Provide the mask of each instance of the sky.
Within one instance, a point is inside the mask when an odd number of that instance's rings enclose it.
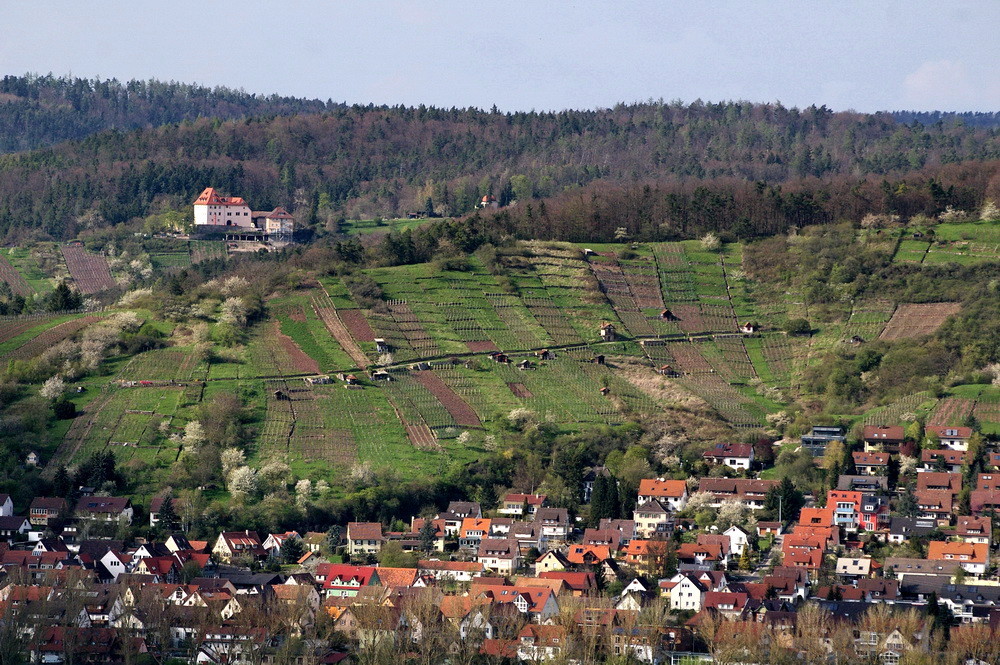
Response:
[[[558,1],[312,0],[192,0],[110,2],[106,0],[52,0],[36,3],[4,3],[0,10],[0,74],[47,73],[101,78],[168,80],[351,103],[497,107],[505,111],[597,108],[648,100],[781,102],[787,106],[825,105],[834,110],[902,110],[1000,111],[1000,1],[908,1],[732,2],[641,0],[562,2]]]

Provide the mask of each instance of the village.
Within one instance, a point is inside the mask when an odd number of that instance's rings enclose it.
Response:
[[[847,441],[840,427],[815,427],[800,443],[820,459],[828,445],[849,444],[851,462],[824,496],[801,496],[787,480],[762,479],[757,445],[720,443],[703,453],[712,473],[702,478],[645,478],[640,482],[630,519],[596,518],[617,495],[617,483],[602,466],[588,469],[579,490],[583,503],[578,515],[550,504],[546,495],[509,492],[493,505],[458,499],[437,515],[413,518],[402,532],[382,523],[350,522],[323,532],[223,532],[208,540],[188,540],[175,500],[168,493],[141,507],[125,496],[95,496],[93,488],[77,488],[75,501],[41,496],[16,510],[9,496],[0,496],[0,534],[4,577],[0,593],[15,640],[20,640],[33,662],[70,663],[74,652],[87,654],[87,662],[117,662],[125,652],[176,657],[200,663],[285,662],[385,662],[386,654],[436,651],[445,659],[466,651],[485,662],[585,662],[580,649],[627,656],[644,663],[729,662],[724,654],[741,653],[752,663],[782,648],[849,654],[842,662],[901,663],[909,652],[929,649],[933,630],[950,630],[952,645],[964,634],[980,637],[1000,624],[1000,587],[992,557],[994,512],[1000,501],[1000,452],[988,451],[972,427],[927,427],[917,442],[900,426],[866,426],[859,442]],[[94,536],[148,523],[150,537],[127,540]],[[294,642],[296,660],[282,661]]]

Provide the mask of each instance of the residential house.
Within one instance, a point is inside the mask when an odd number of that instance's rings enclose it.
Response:
[[[281,547],[286,540],[293,539],[297,539],[301,541],[301,537],[299,533],[295,531],[291,531],[279,534],[269,534],[262,544],[263,549],[267,552],[270,557],[278,559],[281,555]]]
[[[459,545],[461,549],[471,551],[476,551],[484,537],[488,535],[490,531],[490,519],[467,517],[463,519],[459,535],[460,536]]]
[[[722,533],[728,538],[730,543],[729,550],[734,556],[741,556],[750,543],[750,534],[739,525],[734,525]]]
[[[497,512],[502,515],[524,517],[532,515],[541,507],[547,505],[547,498],[545,495],[514,493],[509,493],[503,497],[500,507]]]
[[[917,475],[917,491],[930,490],[945,490],[954,495],[961,491],[962,487],[962,477],[960,473],[938,472],[925,472]]]
[[[886,492],[888,489],[888,480],[886,476],[849,475],[843,474],[838,477],[837,490],[858,491],[869,493],[875,493]]]
[[[957,520],[956,536],[967,543],[990,545],[991,541],[992,527],[992,521],[990,517],[960,516]]]
[[[958,562],[969,574],[980,575],[985,573],[989,564],[989,548],[988,544],[950,541],[930,541],[928,545],[927,556],[928,561],[939,561]]]
[[[992,490],[973,490],[970,496],[970,508],[972,513],[976,515],[992,514],[1000,510],[1000,491]]]
[[[29,513],[28,517],[31,524],[37,526],[47,526],[50,521],[67,512],[68,506],[65,499],[48,497],[35,497],[29,505]]]
[[[648,502],[657,501],[664,507],[676,512],[683,509],[688,498],[687,481],[679,480],[665,480],[661,478],[655,479],[641,479],[637,499],[637,505],[641,506]]]
[[[913,493],[920,513],[918,516],[927,519],[933,519],[940,525],[945,526],[950,524],[955,494],[949,490],[918,490]],[[972,492],[973,500],[976,492]]]
[[[988,473],[978,473],[976,489],[982,491],[1000,491],[1000,473],[992,472]]]
[[[134,511],[131,501],[128,497],[108,497],[84,496],[78,500],[75,510],[77,519],[110,522],[123,522],[127,524],[131,524]]]
[[[802,447],[808,451],[815,457],[822,457],[825,453],[826,447],[832,442],[844,442],[846,437],[843,427],[833,426],[813,426],[809,434],[806,434],[801,437]]]
[[[565,541],[570,534],[571,528],[567,509],[563,508],[543,508],[538,509],[534,516],[534,521],[541,526],[543,537],[551,541]]]
[[[833,508],[833,517],[835,525],[850,531],[856,531],[860,523],[860,515],[862,494],[858,492],[835,490],[829,490],[827,496],[827,506]]]
[[[858,451],[852,453],[853,460],[858,474],[873,476],[886,474],[891,454],[883,452],[868,452]]]
[[[517,648],[517,657],[522,662],[542,662],[559,658],[566,645],[566,627],[557,625],[541,625],[527,624],[518,635]]]
[[[348,552],[351,556],[376,555],[381,549],[383,538],[382,527],[381,523],[355,522],[349,522],[346,535],[348,548]]]
[[[8,517],[14,515],[14,506],[11,498],[9,494],[0,493],[0,517]]]
[[[864,445],[864,450],[869,452],[878,451],[893,453],[898,453],[900,444],[905,440],[905,429],[901,426],[886,426],[864,426],[862,433],[862,438]]]
[[[934,436],[938,437],[942,448],[959,451],[967,451],[969,442],[973,432],[971,427],[929,425],[925,427],[925,436],[929,437]]]
[[[885,497],[873,494],[862,494],[862,498],[859,507],[859,528],[868,531],[879,531],[888,528],[890,521],[890,509],[889,500]]]
[[[696,612],[701,610],[704,597],[710,588],[706,583],[700,580],[698,575],[694,573],[678,573],[665,584],[661,584],[661,591],[669,600],[669,606],[672,611],[679,611],[686,610]]]
[[[698,492],[707,492],[713,496],[715,500],[711,505],[716,508],[720,506],[723,501],[732,500],[738,501],[751,510],[763,509],[766,496],[770,489],[780,484],[777,480],[710,478],[706,477],[699,480]]]
[[[921,451],[921,466],[917,471],[945,471],[953,473],[960,473],[963,465],[967,462],[968,456],[968,451],[958,451],[946,449],[925,449]]]
[[[439,581],[469,582],[484,572],[485,568],[482,563],[476,562],[426,560],[419,560],[417,570],[421,576],[430,576]]]
[[[702,454],[704,458],[714,464],[725,465],[736,470],[750,470],[754,459],[754,453],[753,446],[749,444],[735,443],[718,443],[711,449]]]
[[[509,586],[488,584],[484,585],[474,584],[470,592],[475,598],[487,601],[495,606],[512,605],[522,614],[526,615],[534,622],[541,623],[555,616],[559,611],[559,605],[556,597],[551,589],[543,587]]]
[[[267,553],[262,546],[261,540],[256,532],[247,530],[246,531],[226,532],[221,533],[212,548],[212,553],[220,562],[229,563],[235,560],[247,558],[254,560],[262,560],[267,558]]]
[[[9,516],[0,516],[0,538],[11,539],[25,534],[32,529],[31,524],[27,517]]]
[[[938,528],[935,518],[927,518],[903,517],[895,516],[890,519],[888,542],[895,544],[901,544],[912,538],[924,536]]]
[[[380,587],[381,585],[378,569],[371,566],[356,566],[344,564],[338,564],[322,563],[317,567],[316,572],[317,581],[321,581],[323,594],[327,598],[351,598],[356,597],[361,589],[368,587]]]
[[[637,506],[633,514],[636,535],[641,538],[650,538],[656,535],[663,535],[672,531],[674,523],[673,512],[662,505],[659,501],[651,500]]]
[[[505,575],[512,575],[520,565],[521,561],[520,554],[520,548],[517,541],[512,539],[498,539],[484,538],[479,545],[477,555],[477,561],[482,565],[484,569]]]
[[[874,560],[870,557],[838,557],[836,563],[836,573],[841,576],[852,577],[869,577],[872,573]]]

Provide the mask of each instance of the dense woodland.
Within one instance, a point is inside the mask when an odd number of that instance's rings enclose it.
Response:
[[[259,210],[282,204],[317,229],[332,228],[341,217],[392,216],[418,211],[450,216],[468,214],[484,195],[496,196],[501,207],[517,201],[516,216],[544,215],[531,200],[555,197],[566,205],[565,215],[589,214],[587,199],[607,197],[617,207],[620,187],[649,180],[654,201],[674,194],[680,202],[647,206],[648,224],[676,224],[681,235],[696,231],[685,218],[712,217],[715,225],[749,226],[740,235],[769,234],[788,226],[852,216],[862,207],[911,208],[912,191],[927,189],[931,178],[943,181],[944,194],[932,194],[934,206],[973,203],[984,196],[988,182],[952,167],[959,162],[1000,159],[1000,134],[984,117],[928,116],[934,123],[902,122],[890,114],[835,113],[824,107],[801,109],[743,102],[622,104],[610,109],[550,113],[337,105],[170,84],[22,77],[8,77],[0,90],[2,126],[11,127],[0,149],[31,147],[73,137],[77,140],[0,159],[0,231],[8,237],[72,237],[89,228],[121,224],[163,209],[184,209],[206,184],[247,198]],[[644,190],[628,196],[651,199]],[[759,209],[747,209],[748,196]],[[59,133],[62,112],[67,126]]]
[[[332,107],[333,103],[269,95],[255,95],[223,87],[211,88],[174,82],[106,80],[30,75],[6,75],[0,81],[0,152],[14,152],[34,149],[112,129],[125,130],[156,126],[204,117],[235,118],[251,115],[259,116],[317,112]]]

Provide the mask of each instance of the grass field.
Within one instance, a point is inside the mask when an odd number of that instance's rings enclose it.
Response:
[[[413,219],[407,218],[354,220],[347,220],[340,225],[340,232],[349,235],[359,235],[375,233],[387,233],[391,231],[399,232],[420,227],[433,221],[442,221],[443,217],[431,219],[422,217]]]

